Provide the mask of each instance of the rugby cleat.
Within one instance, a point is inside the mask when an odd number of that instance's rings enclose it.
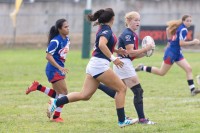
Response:
[[[61,123],[65,121],[60,117],[59,117],[55,119],[51,119],[50,121],[52,122]]]
[[[118,122],[118,126],[122,128],[123,127],[128,126],[134,124],[138,122],[138,121],[137,117],[136,119],[132,119],[128,117],[125,117],[125,118],[124,122]]]
[[[143,64],[140,64],[135,67],[135,71],[142,71],[142,70],[144,66]]]
[[[196,88],[191,92],[192,97],[193,96],[194,96],[198,94],[199,92],[200,94],[200,90]]]
[[[47,111],[47,117],[51,119],[54,113],[56,108],[57,108],[56,103],[57,100],[52,98],[51,98],[49,102],[48,108]]]
[[[153,125],[157,123],[154,122],[149,120],[150,119],[143,118],[141,119],[140,119],[138,123],[141,124]]]
[[[28,95],[30,92],[35,91],[36,91],[39,84],[39,82],[38,81],[34,81],[28,88],[26,91],[26,95]]]

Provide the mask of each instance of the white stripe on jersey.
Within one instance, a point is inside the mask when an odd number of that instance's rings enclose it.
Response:
[[[58,47],[59,41],[58,40],[54,40],[54,39],[49,42],[56,42],[57,45],[56,48],[50,51],[48,52],[53,55],[56,50]]]
[[[188,33],[188,31],[187,28],[182,28],[179,34],[179,40],[185,40],[186,38],[188,36],[185,36],[185,38],[183,38],[182,33],[185,29]]]

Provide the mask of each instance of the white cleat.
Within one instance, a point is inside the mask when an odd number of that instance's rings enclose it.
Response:
[[[51,119],[53,115],[56,108],[57,108],[56,103],[57,100],[55,99],[51,98],[49,102],[49,105],[47,111],[47,117]]]
[[[124,122],[118,122],[118,126],[122,128],[123,127],[128,126],[134,124],[138,122],[138,121],[137,117],[136,119],[132,119],[127,117],[126,116]]]
[[[194,96],[198,94],[199,92],[200,94],[200,90],[196,88],[191,92],[192,97],[193,96]]]
[[[140,119],[138,123],[141,124],[153,125],[157,123],[154,122],[149,120],[150,119],[142,118],[144,119]]]

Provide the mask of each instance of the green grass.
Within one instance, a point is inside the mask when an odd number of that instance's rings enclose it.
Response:
[[[86,102],[82,101],[67,105],[63,109],[62,116],[66,122],[62,123],[52,123],[47,119],[46,114],[47,103],[49,99],[47,96],[39,92],[35,92],[25,96],[25,89],[30,85],[33,80],[37,80],[43,85],[51,87],[45,75],[45,67],[46,63],[45,54],[45,49],[38,50],[22,49],[15,49],[11,50],[1,50],[0,53],[0,132],[3,133],[11,132],[15,133],[32,133],[36,132],[43,133],[92,133],[119,133],[123,132],[128,133],[200,133],[200,117],[199,113],[200,109],[200,94],[194,97],[190,96],[189,90],[187,84],[184,71],[175,64],[166,76],[161,77],[142,72],[138,73],[142,85],[145,92],[144,95],[144,106],[146,117],[158,123],[157,125],[142,125],[136,124],[122,129],[117,126],[117,119],[114,100],[109,97],[102,92],[98,90],[90,100]],[[70,71],[66,80],[70,92],[81,90],[85,75],[85,69],[89,59],[81,59],[81,55],[80,51],[70,51],[66,64]],[[162,48],[157,48],[156,52],[152,57],[135,60],[133,65],[136,65],[141,62],[149,65],[160,66],[163,54]],[[183,54],[185,55],[192,67],[194,76],[200,74],[200,67],[199,53],[192,53],[188,52]],[[128,89],[126,99],[126,114],[131,117],[136,117],[136,113],[132,104],[132,92]]]

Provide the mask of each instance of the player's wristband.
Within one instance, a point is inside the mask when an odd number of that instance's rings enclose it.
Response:
[[[112,62],[116,60],[118,58],[113,55],[111,55],[110,59]]]

